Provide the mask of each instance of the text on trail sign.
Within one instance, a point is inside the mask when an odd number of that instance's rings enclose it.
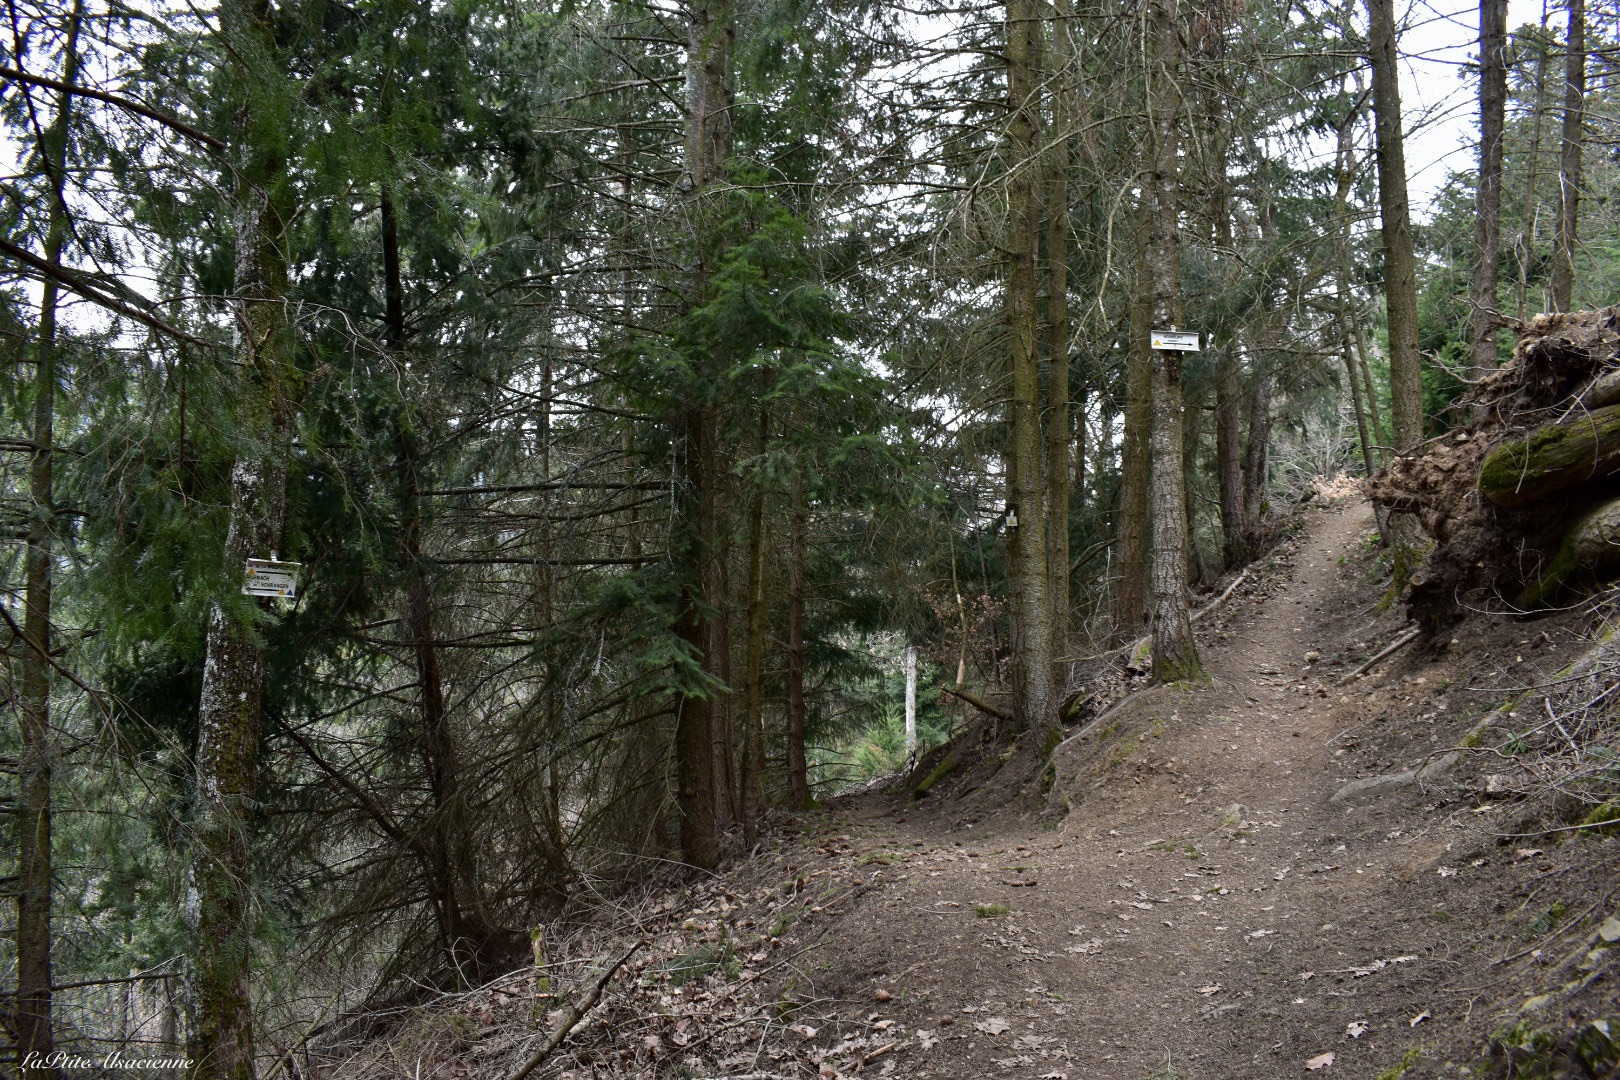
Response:
[[[1198,351],[1200,346],[1198,333],[1156,330],[1151,332],[1151,349],[1156,350],[1183,351]]]
[[[299,573],[302,564],[270,560],[248,559],[246,563],[245,582],[241,591],[248,596],[296,599]]]

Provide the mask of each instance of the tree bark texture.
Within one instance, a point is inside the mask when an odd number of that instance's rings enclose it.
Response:
[[[1056,721],[1052,698],[1051,606],[1049,600],[1048,527],[1042,478],[1045,455],[1040,418],[1040,391],[1036,349],[1038,315],[1036,261],[1039,240],[1038,131],[1041,20],[1034,0],[1008,0],[1006,8],[1008,107],[1006,154],[1009,214],[1006,310],[1010,343],[1011,395],[1009,403],[1011,504],[1017,515],[1017,527],[1009,530],[1009,568],[1014,570],[1012,645],[1015,668],[1015,718],[1022,729],[1040,731]]]
[[[279,551],[286,503],[286,455],[304,380],[296,365],[293,324],[288,310],[288,228],[291,198],[284,117],[275,100],[286,95],[276,49],[272,16],[266,0],[227,0],[220,6],[220,32],[236,64],[235,231],[235,361],[241,380],[236,418],[244,449],[231,467],[229,515],[223,562],[233,581],[240,581],[246,559]],[[210,613],[200,704],[194,830],[196,849],[186,907],[194,930],[190,995],[194,1012],[192,1056],[201,1076],[247,1080],[255,1074],[251,987],[254,903],[252,845],[264,656],[253,627],[255,607],[236,594],[217,598]]]
[[[1368,0],[1370,21],[1369,42],[1373,79],[1376,149],[1385,275],[1386,305],[1390,345],[1391,408],[1394,443],[1398,451],[1413,446],[1423,438],[1422,393],[1414,251],[1404,154],[1404,140],[1398,80],[1398,59],[1393,0]]]
[[[1151,349],[1151,502],[1153,545],[1150,602],[1154,681],[1161,682],[1203,678],[1187,604],[1188,528],[1184,466],[1182,369],[1183,353]],[[1148,270],[1150,283],[1152,328],[1178,328],[1181,315],[1181,257],[1178,228],[1179,182],[1177,158],[1181,120],[1180,74],[1182,51],[1177,0],[1152,0],[1149,8],[1151,57],[1148,82],[1154,156],[1152,171],[1145,181]]]
[[[26,1061],[30,1052],[47,1059],[53,1049],[52,984],[53,772],[57,746],[51,728],[52,571],[56,513],[53,488],[55,396],[59,289],[54,279],[42,283],[38,325],[33,348],[35,393],[32,418],[23,630],[25,639],[18,657],[19,780],[17,810],[18,847],[16,948],[17,978],[11,1025],[17,1053]],[[61,92],[51,124],[43,134],[40,157],[51,196],[43,256],[51,266],[60,266],[69,224],[65,204],[67,152],[72,96]],[[75,0],[67,25],[63,48],[64,82],[75,84],[79,66],[77,43],[83,16],[83,0]],[[56,1067],[28,1065],[18,1071],[29,1080],[60,1075]]]
[[[1469,339],[1474,368],[1481,373],[1497,367],[1498,288],[1500,236],[1500,213],[1503,171],[1503,139],[1507,93],[1507,0],[1479,0],[1480,33],[1480,175],[1477,189],[1476,254],[1472,284],[1472,306],[1469,322]]]
[[[1578,215],[1582,177],[1582,149],[1585,108],[1585,0],[1568,0],[1568,24],[1566,44],[1565,96],[1562,120],[1556,237],[1551,283],[1552,311],[1565,312],[1571,310],[1575,276],[1574,265],[1578,243]]]

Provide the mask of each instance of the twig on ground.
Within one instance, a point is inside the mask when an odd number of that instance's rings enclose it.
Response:
[[[1364,674],[1381,661],[1418,638],[1422,632],[1421,627],[1413,627],[1355,670],[1344,676],[1339,680],[1338,685],[1343,685]]]
[[[550,1056],[599,1000],[607,984],[617,972],[635,953],[649,943],[643,940],[637,942],[604,972],[583,1001],[572,1006],[544,1045],[516,1070],[507,1076],[507,1080],[523,1080]]]

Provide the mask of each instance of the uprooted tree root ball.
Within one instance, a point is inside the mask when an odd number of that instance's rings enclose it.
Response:
[[[1469,418],[1468,426],[1443,435],[1394,460],[1370,480],[1367,492],[1376,505],[1415,516],[1435,544],[1409,581],[1407,602],[1411,615],[1431,633],[1457,621],[1468,607],[1532,612],[1560,603],[1577,590],[1620,573],[1620,307],[1540,316],[1523,329],[1510,364],[1476,381],[1457,403]]]

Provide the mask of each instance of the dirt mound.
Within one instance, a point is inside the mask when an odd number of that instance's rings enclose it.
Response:
[[[1521,334],[1511,364],[1478,380],[1458,401],[1472,422],[1396,459],[1368,482],[1368,495],[1376,505],[1415,515],[1435,544],[1410,581],[1407,602],[1411,615],[1432,633],[1458,620],[1468,608],[1537,610],[1557,602],[1575,588],[1612,576],[1620,567],[1620,307],[1537,317]]]

